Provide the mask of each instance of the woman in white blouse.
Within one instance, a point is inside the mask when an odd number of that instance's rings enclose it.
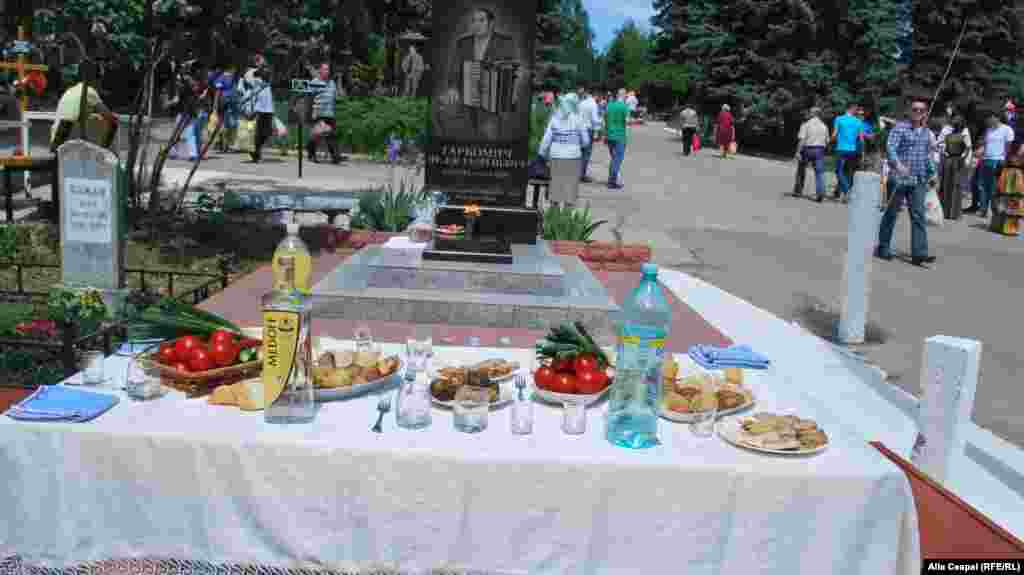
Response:
[[[551,202],[572,206],[577,201],[582,157],[582,149],[590,144],[590,138],[578,113],[578,100],[576,94],[570,93],[559,98],[558,108],[552,116],[547,127],[538,152],[549,160],[551,176],[549,187],[549,198]]]

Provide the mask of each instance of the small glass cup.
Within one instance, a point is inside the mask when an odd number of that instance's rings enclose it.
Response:
[[[587,420],[586,405],[585,401],[580,400],[564,401],[563,406],[562,430],[565,434],[572,435],[581,435],[585,433]]]
[[[718,412],[718,405],[717,394],[722,384],[724,378],[722,373],[718,371],[703,375],[702,390],[703,394],[711,393],[715,399],[709,404],[710,409],[696,412],[692,415],[690,426],[692,432],[696,437],[708,438],[714,435]]]
[[[132,399],[143,401],[162,397],[168,389],[162,385],[162,375],[158,367],[148,360],[133,358],[129,361],[126,372],[124,391]]]
[[[400,388],[396,399],[396,422],[398,426],[407,429],[421,429],[430,426],[432,421],[430,387],[427,373],[422,371],[415,374],[414,379],[405,381]]]
[[[516,394],[516,398],[512,408],[511,430],[513,434],[522,435],[527,435],[532,433],[533,429],[534,416],[533,411],[533,403],[528,383],[520,390],[517,385]],[[524,376],[517,376],[517,381]]]
[[[367,324],[360,324],[355,328],[353,336],[356,352],[370,352],[374,351],[374,343],[371,330]]]
[[[406,348],[406,354],[407,364],[406,373],[408,378],[413,379],[416,373],[424,372],[428,371],[430,360],[432,356],[432,333],[428,328],[420,327],[416,327],[412,335],[407,339]]]
[[[487,428],[490,403],[490,394],[487,388],[471,385],[462,385],[456,392],[453,409],[454,413],[453,419],[455,428],[460,431],[468,433],[475,433],[483,431]]]
[[[82,378],[83,385],[93,386],[102,384],[105,380],[104,366],[105,360],[105,356],[103,352],[95,351],[90,351],[82,353],[82,363],[83,365]]]

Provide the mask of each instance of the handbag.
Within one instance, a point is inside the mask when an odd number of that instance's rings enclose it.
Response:
[[[695,133],[692,138],[692,143],[691,147],[694,152],[699,151],[701,144],[700,137]]]
[[[941,227],[944,223],[944,216],[941,201],[937,191],[936,186],[929,185],[925,201],[926,215],[926,222],[930,225],[937,227]]]
[[[728,149],[730,154],[736,154],[738,149],[737,143],[735,140],[729,143]]]

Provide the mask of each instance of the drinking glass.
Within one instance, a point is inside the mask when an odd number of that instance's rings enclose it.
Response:
[[[724,376],[722,372],[717,370],[703,376],[702,389],[702,393],[712,393],[716,397],[716,401],[712,402],[712,409],[694,413],[690,426],[694,435],[704,438],[713,437],[718,411],[717,393],[721,386]]]
[[[417,373],[428,371],[429,362],[432,355],[432,334],[429,328],[421,327],[417,327],[412,335],[407,339],[406,348],[406,357],[407,363],[406,372],[407,378],[413,379]]]
[[[453,419],[455,428],[460,431],[470,433],[481,432],[487,428],[489,407],[490,407],[490,394],[486,388],[469,385],[462,385],[456,392],[453,410],[454,414]]]
[[[364,324],[359,324],[354,331],[354,338],[356,352],[372,352],[374,349],[374,342],[372,337],[372,333],[368,325]]]
[[[158,367],[148,360],[136,358],[131,358],[127,364],[124,390],[129,397],[136,400],[148,400],[161,397],[168,391],[162,384],[162,376]]]
[[[432,422],[430,387],[428,375],[423,371],[416,373],[413,379],[404,381],[400,388],[396,399],[396,422],[398,426],[407,429],[421,429],[429,426]]]
[[[102,384],[105,380],[104,367],[105,357],[103,352],[95,351],[83,352],[83,367],[82,380],[84,385],[97,385]]]
[[[572,435],[583,435],[586,431],[587,416],[586,413],[586,403],[582,400],[571,400],[563,402],[563,409],[562,430],[565,434]]]

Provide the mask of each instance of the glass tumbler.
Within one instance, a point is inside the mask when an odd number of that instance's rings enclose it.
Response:
[[[396,422],[399,427],[406,429],[421,429],[430,426],[432,422],[431,405],[431,400],[428,375],[424,370],[416,373],[413,379],[404,381],[398,392],[396,403]]]
[[[470,385],[462,385],[456,392],[453,410],[453,419],[455,428],[460,431],[468,433],[475,433],[484,431],[487,427],[490,404],[490,394],[487,388]]]
[[[562,431],[566,434],[571,435],[581,435],[585,433],[587,420],[586,407],[585,401],[579,400],[570,400],[563,403]]]
[[[723,372],[717,371],[702,375],[702,397],[708,397],[710,393],[711,400],[701,405],[702,410],[694,413],[690,425],[692,433],[697,437],[708,438],[713,436],[718,413],[718,392],[724,379]]]
[[[104,366],[105,358],[103,352],[95,351],[90,351],[82,354],[83,362],[82,382],[85,385],[93,386],[102,384],[105,380]]]

